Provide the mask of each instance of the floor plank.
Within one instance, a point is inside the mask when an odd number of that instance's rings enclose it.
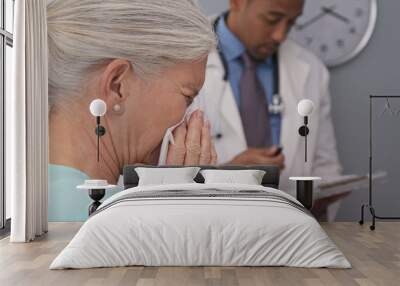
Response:
[[[375,231],[370,231],[368,225],[360,226],[356,223],[322,223],[323,227],[330,237],[344,253],[352,264],[353,268],[348,270],[334,269],[314,269],[279,267],[129,267],[75,270],[49,271],[48,267],[57,254],[63,249],[80,227],[81,223],[49,223],[49,233],[29,244],[10,244],[8,238],[0,240],[0,285],[5,286],[30,285],[64,285],[68,286],[79,285],[89,286],[97,285],[176,286],[184,285],[203,286],[214,286],[218,285],[237,286],[293,285],[316,286],[322,285],[375,286],[400,286],[400,222],[379,222]]]

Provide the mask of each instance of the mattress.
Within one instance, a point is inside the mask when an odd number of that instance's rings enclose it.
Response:
[[[99,208],[84,224],[72,240],[50,265],[51,269],[106,267],[114,267],[140,265],[149,266],[274,266],[351,268],[350,264],[343,254],[330,239],[312,215],[294,198],[277,189],[253,185],[227,184],[194,184],[183,184],[135,187],[116,194],[105,201]]]

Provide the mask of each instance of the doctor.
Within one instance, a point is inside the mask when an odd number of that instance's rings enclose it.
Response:
[[[197,100],[210,121],[219,163],[238,164],[276,164],[282,168],[281,189],[295,195],[295,185],[288,180],[288,176],[320,176],[324,178],[339,175],[341,171],[337,153],[334,132],[330,113],[329,76],[327,69],[313,54],[288,39],[287,35],[297,19],[302,13],[304,0],[230,0],[230,7],[229,11],[212,20],[219,42],[219,48],[209,55],[206,72],[206,78],[201,95]],[[304,162],[304,141],[298,134],[298,129],[302,124],[302,119],[297,112],[297,105],[300,100],[306,98],[311,99],[316,107],[310,119],[309,154],[308,164]],[[283,147],[283,153],[279,152],[277,146]]]

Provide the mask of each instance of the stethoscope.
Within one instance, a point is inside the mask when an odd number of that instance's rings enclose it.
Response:
[[[274,89],[273,93],[272,102],[268,104],[268,108],[270,115],[281,115],[284,110],[284,104],[280,95],[280,87],[279,70],[279,66],[278,55],[276,52],[272,57],[273,73]],[[226,84],[228,84],[229,70],[227,61],[220,47],[217,48],[224,72],[223,79],[225,83],[225,86],[222,92],[222,95],[226,94],[225,93]],[[215,131],[213,137],[218,140],[222,138],[223,136],[220,125],[220,120],[214,124]],[[218,17],[213,23],[214,31],[217,31],[218,20],[222,17]],[[222,102],[222,97],[220,95],[218,107]],[[227,12],[223,17],[226,18],[227,16]]]

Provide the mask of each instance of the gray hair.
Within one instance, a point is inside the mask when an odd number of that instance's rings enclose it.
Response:
[[[129,60],[136,71],[143,75],[149,75],[180,62],[198,60],[205,56],[214,48],[216,41],[211,25],[207,19],[201,12],[195,0],[49,0],[47,7],[48,39],[49,53],[49,73],[50,103],[60,90],[67,92],[78,91],[81,87],[86,74],[91,70],[106,63],[110,60],[119,58]]]

